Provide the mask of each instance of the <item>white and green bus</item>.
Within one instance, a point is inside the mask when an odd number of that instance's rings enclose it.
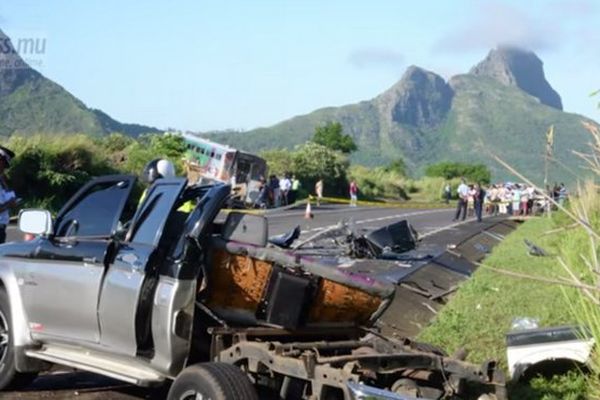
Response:
[[[255,155],[241,151],[225,145],[219,144],[189,133],[183,133],[183,137],[187,146],[186,157],[186,167],[188,179],[192,183],[208,183],[216,181],[230,183],[237,198],[249,205],[254,204],[260,190],[261,178],[266,178],[267,168],[265,160]]]

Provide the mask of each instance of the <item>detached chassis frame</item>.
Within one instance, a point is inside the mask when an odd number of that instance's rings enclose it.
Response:
[[[359,339],[366,332],[359,329],[355,330],[356,335],[349,335],[349,329],[333,328],[329,330],[323,328],[294,332],[273,328],[212,328],[211,359],[237,365],[260,380],[260,376],[268,376],[270,381],[278,374],[283,381],[280,388],[280,398],[286,398],[292,380],[304,380],[309,386],[310,399],[324,399],[330,389],[342,391],[345,399],[353,399],[348,383],[368,383],[374,386],[383,381],[390,383],[403,378],[415,381],[425,386],[438,387],[444,392],[444,396],[460,395],[466,381],[493,387],[497,400],[506,400],[504,373],[497,369],[495,362],[486,362],[480,368],[472,364],[438,354],[409,341],[402,342],[388,339],[375,333],[367,334],[367,339]],[[326,337],[332,340],[313,340]]]

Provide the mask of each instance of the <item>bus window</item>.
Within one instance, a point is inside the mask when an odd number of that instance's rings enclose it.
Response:
[[[216,153],[215,156],[216,160],[221,160],[222,155],[220,153]]]

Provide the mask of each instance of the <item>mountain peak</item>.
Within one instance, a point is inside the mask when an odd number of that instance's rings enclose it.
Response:
[[[562,102],[559,95],[546,80],[543,68],[543,62],[531,51],[515,47],[505,46],[500,46],[490,51],[485,59],[471,69],[469,73],[474,75],[491,77],[508,86],[515,86],[535,97],[543,104],[562,110]]]
[[[433,72],[425,69],[416,65],[412,65],[408,67],[398,83],[399,84],[410,82],[417,84],[426,82],[427,81],[431,82],[440,81],[444,82],[444,79],[440,76]]]
[[[3,51],[0,51],[0,96],[8,95],[25,82],[38,78],[39,74],[35,71],[30,69],[14,48],[9,37],[0,29],[0,47]]]
[[[0,135],[9,136],[15,133],[25,134],[34,133],[75,133],[84,132],[94,134],[104,134],[112,132],[120,132],[135,135],[148,132],[157,132],[157,129],[133,124],[123,124],[96,110],[91,109],[58,84],[50,80],[29,66],[21,57],[8,36],[0,28]]]
[[[442,121],[450,107],[453,91],[441,76],[420,67],[413,65],[407,68],[400,81],[375,99],[379,109],[389,123],[402,123],[416,126],[435,125]]]

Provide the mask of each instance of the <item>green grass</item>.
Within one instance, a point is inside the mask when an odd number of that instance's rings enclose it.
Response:
[[[550,379],[539,377],[532,379],[529,385],[509,386],[510,399],[521,400],[587,400],[586,379],[582,374],[576,371],[571,371],[564,375],[560,375]]]
[[[463,284],[456,294],[431,325],[421,333],[419,339],[441,346],[451,353],[462,347],[469,352],[468,360],[479,363],[487,359],[497,359],[506,371],[505,334],[510,330],[513,319],[517,317],[529,317],[538,319],[541,326],[551,326],[578,322],[571,306],[580,298],[577,290],[560,286],[502,275],[483,267],[478,269],[470,280]],[[589,243],[585,234],[580,228],[549,235],[542,234],[566,223],[564,216],[556,215],[554,219],[542,218],[527,221],[495,248],[484,264],[498,268],[543,277],[555,278],[567,275],[554,256],[560,255],[571,265],[580,265],[570,263],[584,253]],[[510,387],[513,399],[583,399],[586,385],[583,378],[576,373],[566,386],[562,377],[549,380],[541,378],[533,381],[530,386],[517,385]],[[528,255],[524,239],[530,240],[550,253],[550,257],[535,257]],[[582,268],[578,273],[585,280],[585,273]]]

